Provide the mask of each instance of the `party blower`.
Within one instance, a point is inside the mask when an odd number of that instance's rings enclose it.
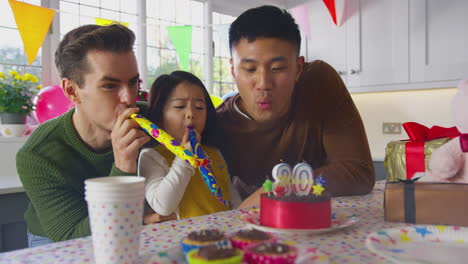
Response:
[[[179,141],[175,140],[172,136],[156,125],[142,116],[137,114],[132,114],[130,117],[136,121],[147,133],[163,145],[169,150],[183,160],[191,164],[195,168],[199,168],[201,174],[205,182],[211,193],[215,196],[217,200],[226,205],[228,205],[227,201],[223,199],[222,193],[213,174],[212,170],[209,164],[209,160],[205,158],[204,152],[196,138],[195,132],[190,127],[189,136],[190,143],[195,154],[191,152],[181,145]]]
[[[147,119],[140,115],[136,114],[132,114],[130,117],[136,121],[146,132],[173,153],[183,160],[191,164],[195,168],[209,164],[209,160],[200,158],[191,152],[181,145],[179,141],[174,139],[172,136],[156,125]]]
[[[229,206],[226,200],[223,199],[222,192],[214,176],[213,171],[210,165],[208,164],[199,167],[200,172],[206,184],[210,191],[216,198],[219,201],[225,205]],[[189,127],[189,140],[193,151],[199,158],[206,159],[205,155],[202,149],[201,144],[197,141],[195,132],[193,127]]]

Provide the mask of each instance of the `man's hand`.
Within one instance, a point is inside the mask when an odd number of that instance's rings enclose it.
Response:
[[[239,206],[238,209],[241,209],[256,206],[254,207],[259,207],[260,203],[260,196],[263,192],[264,193],[263,187],[261,187],[255,192],[244,200]]]
[[[149,207],[146,211],[143,219],[145,225],[156,223],[158,223],[171,220],[177,220],[177,217],[175,213],[173,213],[167,216],[163,216],[158,214],[151,209],[151,207]]]
[[[139,108],[129,108],[122,112],[119,116],[112,131],[111,136],[115,162],[115,166],[122,171],[129,173],[136,173],[137,165],[137,160],[140,147],[150,140],[150,137],[146,135],[146,133],[138,129],[140,127],[137,122],[132,119],[129,119],[130,115],[139,112]]]

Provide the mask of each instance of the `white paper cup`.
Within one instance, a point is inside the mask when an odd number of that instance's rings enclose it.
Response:
[[[138,193],[141,188],[144,188],[144,184],[139,185],[141,186],[136,186],[124,188],[119,188],[111,187],[113,188],[101,187],[86,187],[85,185],[85,191],[89,192],[90,193],[107,193],[112,194],[116,193],[125,194],[131,194]]]
[[[117,193],[113,194],[91,193],[85,191],[86,199],[89,200],[96,201],[100,201],[105,202],[103,201],[112,202],[124,202],[129,200],[133,200],[140,199],[141,195],[140,194],[136,195],[137,194],[132,195],[128,194],[121,194]]]
[[[85,188],[88,189],[111,190],[126,190],[134,188],[140,188],[144,185],[145,179],[144,177],[130,176],[111,176],[107,177],[101,177],[89,179],[85,181]]]
[[[85,197],[87,201],[91,228],[95,261],[97,264],[110,263],[135,263],[138,258],[139,240],[141,229],[143,212],[144,192],[144,178],[132,176],[119,176],[111,177],[105,177],[89,179],[85,181]]]

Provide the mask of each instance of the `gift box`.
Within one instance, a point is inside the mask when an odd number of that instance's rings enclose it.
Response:
[[[400,182],[387,183],[385,189],[384,204],[385,220],[391,222],[403,222],[417,224],[446,225],[468,226],[468,210],[465,209],[468,202],[468,184],[452,183],[416,182],[409,180]]]
[[[425,172],[428,167],[429,160],[433,151],[447,142],[451,139],[460,135],[460,133],[456,127],[447,128],[436,126],[429,128],[414,122],[409,122],[402,125],[409,137],[409,140],[392,141],[387,144],[384,165],[387,172],[387,182],[393,182],[398,181],[398,179],[406,180],[412,178],[416,172]]]

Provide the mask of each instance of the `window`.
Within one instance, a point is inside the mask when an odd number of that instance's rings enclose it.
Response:
[[[33,74],[40,79],[42,70],[41,63],[41,49],[38,50],[37,56],[32,65],[29,65],[24,51],[22,39],[21,38],[15,21],[14,16],[8,1],[0,1],[0,16],[2,17],[0,20],[0,35],[2,36],[0,39],[0,72],[6,72],[13,70],[21,74],[28,73]],[[21,1],[35,5],[40,6],[40,0],[29,0],[25,1]]]
[[[233,78],[231,74],[230,65],[229,61],[230,57],[228,34],[227,32],[218,32],[218,30],[227,30],[227,27],[218,27],[214,26],[213,34],[214,48],[214,58],[213,65],[214,69],[213,76],[213,94],[221,97],[236,90]],[[213,25],[225,25],[230,24],[234,21],[235,17],[221,14],[219,13],[213,13]]]
[[[146,19],[147,41],[146,45],[147,57],[147,81],[148,87],[159,75],[171,72],[180,68],[178,56],[166,30],[166,26],[183,26],[188,25],[192,26],[192,47],[189,70],[206,83],[203,74],[205,52],[204,41],[204,5],[202,1],[192,0],[151,0],[146,2]],[[55,0],[59,8],[55,16],[60,18],[58,27],[60,39],[69,31],[79,26],[87,24],[95,24],[95,18],[100,18],[128,23],[130,29],[137,33],[137,1],[119,0]],[[0,7],[2,18],[0,22],[0,33],[2,37],[0,41],[0,71],[14,70],[20,73],[32,73],[40,78],[42,72],[41,57],[42,53],[40,49],[32,66],[28,65],[19,33],[8,1],[0,1]],[[220,97],[235,90],[235,85],[231,75],[229,61],[230,57],[226,35],[216,31],[216,25],[229,24],[236,18],[218,13],[213,13],[213,38],[214,54],[213,63],[214,71],[213,89],[212,93]],[[25,0],[24,2],[40,6],[42,0]],[[142,46],[136,41],[136,51]],[[53,68],[53,54],[51,54],[52,66]],[[58,43],[52,43],[55,47]]]
[[[203,30],[203,3],[191,0],[177,0],[173,1],[157,0],[147,1],[147,9],[146,13],[147,17],[147,71],[148,69],[147,83],[149,88],[155,78],[163,74],[167,74],[175,70],[180,69],[178,56],[175,49],[169,37],[166,26],[181,26],[192,25],[192,50],[190,56],[190,63],[189,70],[203,81],[203,61],[205,53],[204,49]]]
[[[129,27],[133,32],[137,32],[137,14],[136,1],[118,0],[103,0],[99,1],[91,0],[60,0],[60,33],[61,37],[71,30],[79,26],[87,24],[95,24],[95,18],[100,18],[117,21],[125,23],[129,23]]]

